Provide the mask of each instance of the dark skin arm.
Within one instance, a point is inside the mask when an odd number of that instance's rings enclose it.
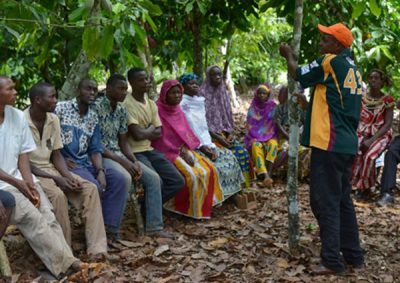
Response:
[[[215,139],[223,146],[227,148],[233,147],[232,146],[232,139],[230,139],[230,140],[226,138],[221,134],[216,133],[214,132],[210,132],[211,137]]]
[[[93,165],[96,169],[97,173],[97,180],[99,183],[103,191],[105,190],[107,185],[103,165],[102,157],[101,153],[97,152],[92,154],[91,155],[91,160]]]
[[[215,161],[217,158],[217,156],[214,150],[211,148],[207,146],[201,146],[199,150],[209,158],[210,160]]]
[[[34,186],[32,175],[30,167],[28,154],[24,153],[24,154],[19,155],[18,162],[18,167],[21,173],[23,179],[21,180],[14,177],[8,174],[4,171],[0,169],[0,180],[1,180],[11,185],[16,188],[26,197],[31,201],[33,205],[38,206],[40,205],[40,200],[39,195]]]
[[[182,159],[189,165],[193,167],[194,165],[194,161],[192,157],[189,153],[189,149],[185,146],[182,146],[180,150],[180,154],[179,154]]]
[[[392,126],[393,118],[393,108],[389,108],[385,110],[384,124],[375,134],[375,135],[363,141],[360,146],[361,151],[364,152],[368,150],[372,143],[389,131]]]
[[[127,143],[127,149],[125,145],[125,148],[121,147],[120,139],[119,137],[119,141],[120,147],[126,158],[124,158],[107,149],[103,152],[103,156],[112,160],[120,164],[128,171],[134,180],[139,180],[142,174],[142,171],[138,162],[132,153],[133,152],[129,152],[128,157],[124,151],[125,150],[129,150],[130,148],[129,143]]]
[[[161,127],[157,127],[157,128],[152,125],[146,128],[143,128],[136,124],[132,124],[128,126],[128,131],[132,138],[137,141],[146,140],[153,140],[157,139],[161,137]]]
[[[141,178],[142,174],[143,173],[139,163],[136,158],[128,141],[128,135],[126,134],[119,134],[118,137],[118,142],[122,152],[127,159],[131,162],[131,169],[133,169],[132,173],[134,173],[135,174],[131,176],[136,180],[138,180]]]
[[[67,165],[64,158],[59,150],[53,150],[51,157],[51,161],[55,167],[55,168],[62,176],[58,176],[52,175],[32,165],[31,166],[33,174],[40,177],[49,178],[53,179],[56,184],[64,191],[81,191],[82,188],[80,183],[74,178],[68,169]]]
[[[285,129],[280,123],[276,123],[276,124],[278,128],[279,133],[286,139],[288,140],[289,139],[289,135]]]
[[[288,72],[291,77],[295,80],[296,80],[296,70],[298,66],[298,65],[295,58],[294,53],[292,49],[288,44],[284,43],[282,43],[279,48],[280,55],[286,59],[287,63]]]

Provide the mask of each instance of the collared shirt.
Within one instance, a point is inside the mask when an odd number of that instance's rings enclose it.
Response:
[[[137,101],[130,93],[125,99],[123,103],[128,113],[128,125],[135,124],[145,129],[152,125],[156,128],[162,126],[158,113],[158,109],[154,101],[150,100],[146,94],[144,103]],[[134,153],[147,151],[154,150],[151,146],[151,141],[146,139],[147,140],[136,141],[130,136],[128,140],[131,146]]]
[[[36,146],[23,112],[17,109],[7,105],[4,110],[4,120],[2,124],[0,124],[0,169],[6,173],[18,179],[22,180],[22,177],[18,168],[18,161],[19,155],[31,152],[36,149]],[[0,190],[10,185],[9,184],[1,180],[0,181]],[[35,182],[38,180],[33,177]]]
[[[361,105],[362,83],[361,75],[351,58],[350,49],[344,49],[340,54],[327,54],[321,57],[309,64],[299,68],[296,71],[297,79],[301,84],[305,88],[314,86],[314,90],[308,108],[304,131],[302,137],[302,144],[306,146],[315,147],[323,150],[346,154],[354,155],[357,153],[358,141],[356,132],[359,120]]]
[[[50,160],[53,150],[57,150],[63,147],[61,139],[61,134],[60,123],[58,118],[55,114],[51,113],[46,113],[46,117],[43,129],[42,137],[40,137],[39,131],[34,124],[31,118],[29,111],[30,107],[24,111],[24,113],[26,118],[34,140],[37,149],[29,153],[30,162],[34,165],[39,168],[52,168],[54,167]]]
[[[110,101],[105,94],[104,96],[98,98],[95,105],[95,110],[98,115],[99,119],[99,123],[101,134],[101,139],[103,146],[109,150],[114,152],[118,154],[121,153],[121,150],[118,143],[118,134],[126,134],[128,131],[128,115],[126,110],[122,104],[118,102],[114,111],[111,106]]]
[[[59,117],[61,126],[61,136],[64,147],[61,151],[65,158],[74,161],[78,167],[87,167],[91,165],[89,158],[90,155],[96,153],[103,153],[103,148],[101,142],[101,135],[98,123],[98,117],[91,105],[87,111],[81,118],[78,105],[76,98],[58,103],[54,113]]]

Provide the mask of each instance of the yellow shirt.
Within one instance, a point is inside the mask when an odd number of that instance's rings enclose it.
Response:
[[[128,113],[128,125],[135,124],[145,129],[152,125],[156,128],[162,126],[158,113],[158,109],[154,101],[152,101],[146,94],[144,100],[146,101],[143,103],[138,101],[130,94],[124,100],[123,104],[126,109]],[[153,150],[151,146],[151,141],[146,139],[147,140],[135,141],[129,134],[129,139],[128,139],[134,153],[135,153]]]
[[[42,139],[40,139],[40,135],[38,130],[33,123],[29,111],[28,107],[24,112],[26,118],[33,137],[35,143],[37,147],[36,150],[29,153],[29,158],[31,163],[35,166],[39,168],[52,168],[54,167],[50,159],[53,150],[57,150],[62,148],[63,146],[61,139],[61,134],[60,123],[58,118],[55,114],[51,113],[47,113],[45,123],[43,128]]]

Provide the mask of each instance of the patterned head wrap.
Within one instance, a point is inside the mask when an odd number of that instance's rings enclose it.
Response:
[[[189,81],[193,80],[197,80],[200,78],[194,73],[187,73],[180,76],[179,81],[182,85],[184,85]]]

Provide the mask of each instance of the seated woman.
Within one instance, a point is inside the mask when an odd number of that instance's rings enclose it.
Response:
[[[383,93],[381,89],[386,85],[390,86],[392,81],[385,75],[383,71],[377,69],[373,69],[368,76],[369,90],[363,95],[360,119],[357,131],[359,145],[359,149],[353,165],[352,178],[352,184],[357,190],[360,198],[367,198],[371,192],[370,188],[375,186],[376,181],[375,166],[375,161],[387,147],[392,137],[392,132],[391,128],[393,119],[394,99],[390,96]]]
[[[278,132],[276,124],[273,119],[273,115],[276,104],[272,99],[272,88],[267,84],[263,84],[258,86],[254,93],[254,97],[249,108],[247,116],[247,132],[244,140],[247,148],[251,151],[251,155],[256,169],[257,178],[261,181],[256,184],[260,187],[267,187],[272,185],[273,181],[271,177],[272,166],[277,156],[278,146]]]
[[[219,148],[212,142],[207,123],[205,111],[205,98],[201,96],[198,96],[199,87],[197,75],[192,73],[183,75],[179,79],[184,88],[183,98],[180,104],[182,110],[192,130],[200,141],[200,146],[198,150],[200,154],[209,158],[213,163],[217,169],[222,190],[225,199],[230,196],[241,190],[241,184],[243,181],[243,177],[239,163],[233,153],[228,149],[223,147]]]
[[[235,155],[238,160],[245,179],[245,185],[250,187],[251,175],[250,157],[246,149],[236,141],[234,140],[233,133],[233,118],[230,98],[225,84],[222,79],[222,74],[221,69],[217,66],[210,66],[206,72],[206,78],[199,90],[199,96],[203,96],[205,99],[206,118],[211,137],[218,147],[224,147],[230,149]]]
[[[219,181],[217,170],[211,162],[206,158],[193,151],[200,146],[200,142],[191,129],[179,105],[182,99],[183,89],[182,85],[176,80],[168,80],[163,83],[157,105],[162,125],[162,137],[152,142],[152,146],[159,151],[165,154],[166,158],[171,161],[185,178],[185,186],[171,201],[166,204],[165,208],[172,211],[198,219],[211,218],[212,206],[223,201],[223,196]]]
[[[1,240],[9,223],[10,218],[12,211],[15,206],[15,200],[13,196],[13,195],[6,191],[2,190],[0,190],[0,240]]]
[[[288,99],[288,89],[286,86],[282,86],[279,91],[278,99],[279,103],[274,112],[273,118],[277,126],[279,134],[279,146],[278,155],[273,165],[273,169],[274,173],[281,173],[286,174],[288,165],[288,155],[289,125],[289,109],[288,111],[289,104],[287,103]],[[298,178],[303,179],[309,175],[310,169],[310,164],[311,150],[307,148],[300,145],[298,149]],[[299,118],[299,126],[300,128],[304,125],[306,111],[299,106],[297,106],[297,110]],[[295,93],[294,96],[298,96],[300,94]]]

